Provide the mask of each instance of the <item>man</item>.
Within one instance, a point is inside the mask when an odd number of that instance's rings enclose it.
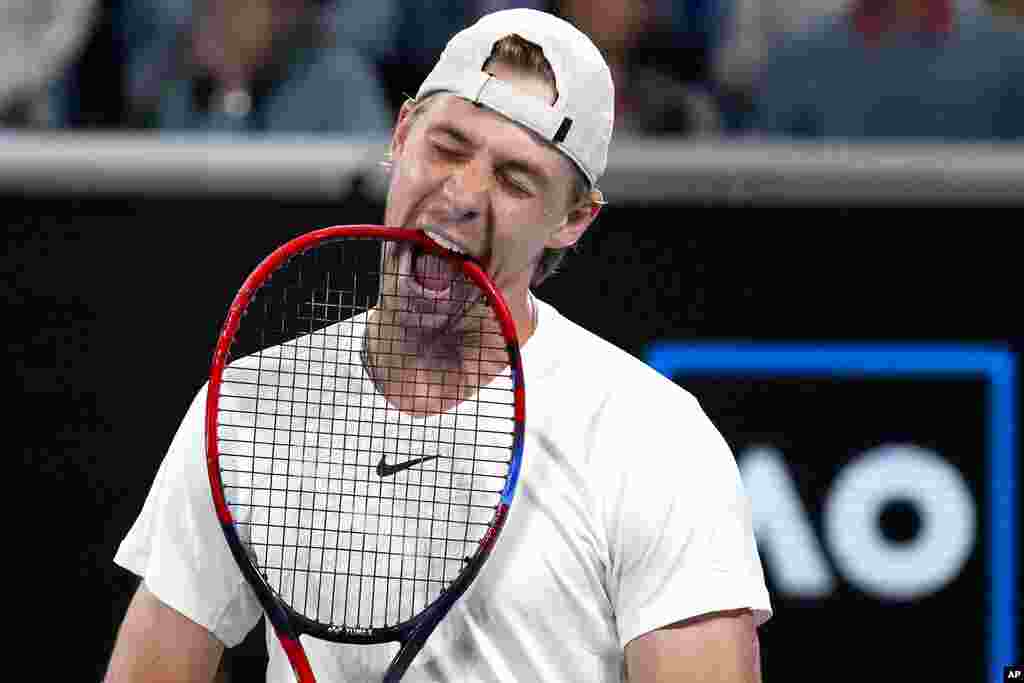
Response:
[[[750,683],[759,680],[756,628],[770,616],[770,606],[738,469],[727,445],[690,395],[631,356],[578,327],[531,293],[593,222],[602,206],[595,186],[605,168],[612,127],[613,86],[607,65],[591,42],[574,27],[548,14],[522,9],[493,13],[453,38],[415,99],[402,107],[393,136],[386,224],[423,228],[444,242],[476,256],[487,268],[509,304],[523,348],[528,420],[523,472],[513,512],[492,557],[472,587],[437,628],[406,674],[405,681],[620,681],[686,681]],[[226,553],[204,480],[201,391],[171,446],[143,512],[115,559],[145,579],[122,625],[107,681],[211,680],[224,647],[239,643],[261,615]],[[379,680],[398,645],[348,646],[309,640],[304,643],[321,682]],[[271,636],[268,681],[292,681],[287,660]]]

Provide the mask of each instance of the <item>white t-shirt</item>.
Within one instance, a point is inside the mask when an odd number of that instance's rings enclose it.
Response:
[[[771,616],[771,607],[753,532],[750,508],[733,455],[693,396],[637,359],[569,321],[548,304],[538,301],[538,328],[522,349],[526,395],[526,440],[520,481],[502,537],[477,579],[432,634],[403,681],[575,681],[592,683],[623,680],[623,646],[640,635],[680,620],[713,611],[750,607],[759,626]],[[115,562],[141,576],[157,598],[211,631],[228,647],[239,644],[263,613],[231,557],[213,509],[205,466],[203,415],[206,389],[198,392],[160,468],[144,508],[116,554]],[[399,645],[340,645],[302,638],[319,680],[342,681],[379,680]],[[268,626],[269,682],[291,682],[294,675],[272,631]]]

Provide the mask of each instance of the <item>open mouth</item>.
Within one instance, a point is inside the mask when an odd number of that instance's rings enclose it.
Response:
[[[392,245],[392,253],[384,259],[394,270],[385,282],[382,307],[398,315],[400,324],[416,336],[416,330],[433,334],[479,327],[484,313],[475,309],[484,297],[464,272],[459,258],[413,242]],[[446,238],[427,232],[428,236],[441,247],[456,254],[468,254],[468,249]]]
[[[448,292],[451,288],[456,276],[456,266],[448,259],[428,253],[416,246],[411,253],[413,279],[421,288],[435,294],[440,295]]]

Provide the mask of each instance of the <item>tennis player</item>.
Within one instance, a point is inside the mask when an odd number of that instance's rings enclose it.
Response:
[[[511,309],[523,347],[528,418],[523,469],[516,500],[502,538],[480,576],[435,631],[406,674],[405,681],[684,681],[752,683],[760,679],[757,629],[772,613],[753,532],[749,506],[731,450],[692,396],[633,357],[577,326],[532,293],[594,221],[603,205],[597,184],[605,169],[613,121],[614,84],[604,59],[588,38],[567,23],[547,13],[516,8],[488,15],[453,38],[415,97],[401,108],[392,138],[385,224],[427,229],[440,242],[478,257],[496,281]],[[261,611],[229,553],[211,503],[203,449],[203,391],[199,392],[172,443],[140,516],[118,550],[115,561],[143,578],[119,632],[107,681],[212,681],[225,647],[237,646],[258,622]],[[306,639],[305,646],[319,681],[379,681],[398,645],[338,645]],[[276,639],[268,634],[268,682],[292,681],[292,672]],[[421,286],[441,289],[445,275],[436,263],[415,265]]]

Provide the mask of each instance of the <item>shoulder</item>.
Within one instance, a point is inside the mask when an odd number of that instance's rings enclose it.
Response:
[[[273,341],[265,346],[246,348],[245,343],[239,343],[231,350],[239,353],[228,359],[221,375],[217,409],[224,414],[249,414],[256,409],[256,402],[265,396],[270,387],[280,386],[282,390],[291,391],[293,387],[287,386],[294,378],[294,374],[305,372],[303,366],[312,363],[326,363],[331,365],[336,383],[347,378],[361,378],[363,340],[366,328],[367,315],[363,313],[356,316],[321,328],[311,333]],[[263,387],[258,395],[254,387]]]
[[[568,404],[558,406],[559,413],[572,413],[587,421],[601,449],[610,443],[616,449],[632,443],[631,451],[646,443],[651,446],[650,455],[665,453],[667,458],[691,449],[723,448],[724,443],[694,395],[640,359],[563,316],[546,303],[543,309],[543,324],[549,325],[541,351],[539,381],[551,381]]]
[[[561,381],[572,380],[579,387],[588,387],[596,396],[623,396],[633,392],[654,395],[676,402],[693,402],[693,396],[634,355],[564,316],[553,305],[537,300],[542,316],[543,341],[538,360],[545,374],[557,373]]]

